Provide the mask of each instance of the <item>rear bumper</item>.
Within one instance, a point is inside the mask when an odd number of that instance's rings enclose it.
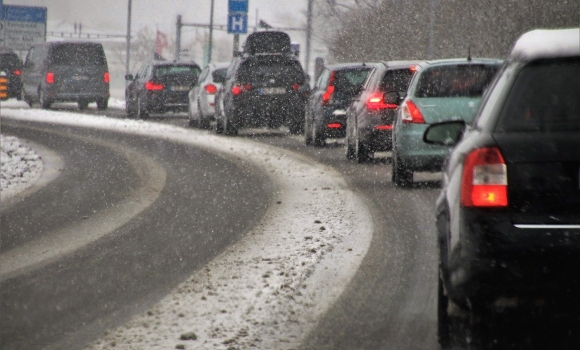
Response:
[[[45,89],[46,98],[53,102],[75,102],[83,100],[86,101],[96,101],[99,99],[108,99],[110,96],[108,86],[100,88],[89,91],[63,91],[57,88],[49,87]]]
[[[240,96],[234,98],[234,107],[232,113],[227,113],[231,121],[239,127],[256,126],[254,127],[263,126],[276,127],[293,122],[304,122],[305,101],[299,96],[294,94],[285,94],[273,97],[269,96]]]
[[[323,106],[314,117],[315,127],[327,138],[344,138],[346,135],[346,116],[345,107],[341,106]]]

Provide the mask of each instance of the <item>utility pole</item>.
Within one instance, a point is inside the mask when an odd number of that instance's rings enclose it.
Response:
[[[428,59],[433,59],[434,43],[434,33],[435,11],[435,0],[430,0],[430,15],[429,32],[429,36],[428,55]]]
[[[126,46],[126,75],[130,74],[130,51],[131,29],[131,8],[132,0],[128,0],[128,6],[127,25]],[[127,85],[127,80],[126,83]]]
[[[175,57],[175,61],[179,61],[181,48],[180,49],[181,43],[181,35],[182,23],[182,19],[181,15],[177,15],[176,30],[176,46]]]
[[[214,8],[214,0],[211,0],[210,20],[209,29],[209,43],[208,62],[209,64],[212,60],[213,39],[213,28]]]
[[[309,66],[310,58],[311,46],[312,26],[313,4],[313,0],[308,0],[307,19],[306,43],[305,66],[306,73],[309,74]]]

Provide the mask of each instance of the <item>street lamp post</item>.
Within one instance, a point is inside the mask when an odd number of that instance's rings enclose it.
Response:
[[[208,62],[209,64],[212,60],[212,56],[213,40],[213,28],[214,8],[214,0],[211,0],[210,20],[209,29],[209,33]]]
[[[307,19],[306,45],[305,64],[305,68],[308,75],[309,73],[309,66],[311,47],[312,25],[313,0],[308,0]]]
[[[131,12],[132,0],[128,0],[128,6],[127,25],[126,46],[126,75],[130,74],[130,45],[131,33],[130,35],[131,27]],[[127,80],[126,83],[127,85]]]

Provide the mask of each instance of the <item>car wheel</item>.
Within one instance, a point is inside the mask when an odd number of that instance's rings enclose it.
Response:
[[[102,111],[107,109],[108,107],[108,99],[106,98],[100,98],[96,100],[97,108],[97,109]]]
[[[438,302],[437,306],[438,326],[438,341],[440,345],[442,350],[450,349],[451,344],[451,322],[450,318],[448,314],[448,308],[449,302],[448,297],[444,294],[443,282],[440,275],[438,281]]]
[[[312,131],[312,141],[313,145],[317,147],[321,147],[325,146],[325,138],[322,134],[318,132],[316,125],[316,124],[313,120]]]
[[[311,123],[308,120],[308,118],[306,118],[304,128],[304,142],[306,146],[312,145],[313,140],[312,137]]]
[[[81,100],[77,102],[78,106],[81,111],[86,110],[88,107],[89,102],[85,100]]]
[[[349,138],[347,136],[345,143],[345,151],[346,159],[351,160],[355,159],[355,149],[352,145]]]
[[[392,176],[392,181],[396,186],[403,187],[408,187],[412,184],[413,180],[413,172],[406,168],[396,153],[397,152],[393,152]]]
[[[50,109],[51,105],[51,103],[46,97],[42,89],[39,89],[39,101],[42,109]]]
[[[355,159],[358,163],[365,163],[369,161],[371,157],[367,147],[364,143],[360,142],[358,135],[358,130],[357,133],[355,141],[354,157]]]
[[[131,118],[135,116],[135,114],[132,108],[131,109],[131,104],[130,100],[127,95],[125,98],[125,104],[126,116],[127,118]]]
[[[22,88],[21,91],[21,100],[22,100],[30,106],[28,107],[32,107],[32,102],[30,98],[25,94],[24,88]]]
[[[294,120],[289,123],[289,130],[290,134],[294,135],[298,135],[304,132],[304,124],[303,122]]]
[[[210,123],[208,119],[203,116],[201,106],[198,101],[198,110],[199,120],[198,124],[199,128],[206,130],[210,128]]]
[[[236,127],[229,121],[227,117],[224,117],[223,122],[223,132],[224,134],[229,136],[233,136],[237,135],[238,131],[237,127]]]
[[[138,97],[137,102],[137,118],[143,119],[147,119],[148,117],[148,113],[146,109],[142,105],[141,97]]]
[[[194,119],[191,105],[191,101],[189,101],[188,106],[188,125],[193,128],[196,128],[198,125],[197,120]]]

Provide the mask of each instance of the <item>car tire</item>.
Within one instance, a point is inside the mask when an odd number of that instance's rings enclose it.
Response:
[[[357,132],[356,139],[355,138],[354,156],[355,160],[359,163],[364,163],[369,162],[371,158],[370,153],[367,146],[359,140],[358,134],[358,130]]]
[[[138,119],[147,119],[148,117],[148,110],[147,112],[146,108],[143,108],[141,99],[139,96],[137,99],[137,112],[136,114]]]
[[[43,88],[39,89],[39,101],[42,109],[50,109],[52,103],[46,98],[42,89]]]
[[[25,94],[24,88],[22,88],[21,91],[21,100],[22,100],[26,103],[27,103],[29,107],[32,107],[33,104],[31,99]]]
[[[79,109],[79,110],[83,111],[87,109],[89,104],[89,102],[85,100],[81,100],[77,102]]]
[[[224,135],[230,136],[234,136],[237,135],[238,131],[237,127],[236,127],[229,121],[227,117],[224,117],[223,120],[223,131]]]
[[[316,125],[316,124],[313,120],[312,131],[312,144],[316,147],[324,147],[325,145],[325,140],[326,142],[324,135],[318,132]]]
[[[437,314],[438,318],[437,321],[438,341],[440,345],[442,350],[450,349],[452,343],[451,326],[451,320],[449,316],[448,311],[449,300],[444,291],[443,282],[440,275],[438,281],[438,295]]]
[[[98,98],[96,102],[98,110],[103,111],[107,109],[108,107],[108,98]]]
[[[201,106],[198,101],[198,113],[199,117],[198,126],[200,128],[206,130],[210,128],[210,123],[208,119],[203,116]]]
[[[313,140],[312,137],[311,122],[310,124],[307,118],[306,119],[304,125],[304,142],[306,146],[308,146],[312,145]]]
[[[352,145],[349,138],[347,137],[345,141],[345,153],[346,159],[351,160],[355,159],[355,149]]]
[[[289,130],[290,134],[294,135],[298,135],[303,133],[304,131],[304,123],[300,121],[291,121],[289,124]]]
[[[392,176],[392,181],[396,186],[401,187],[408,187],[412,185],[413,181],[413,172],[405,167],[396,153],[397,152],[393,152]]]

